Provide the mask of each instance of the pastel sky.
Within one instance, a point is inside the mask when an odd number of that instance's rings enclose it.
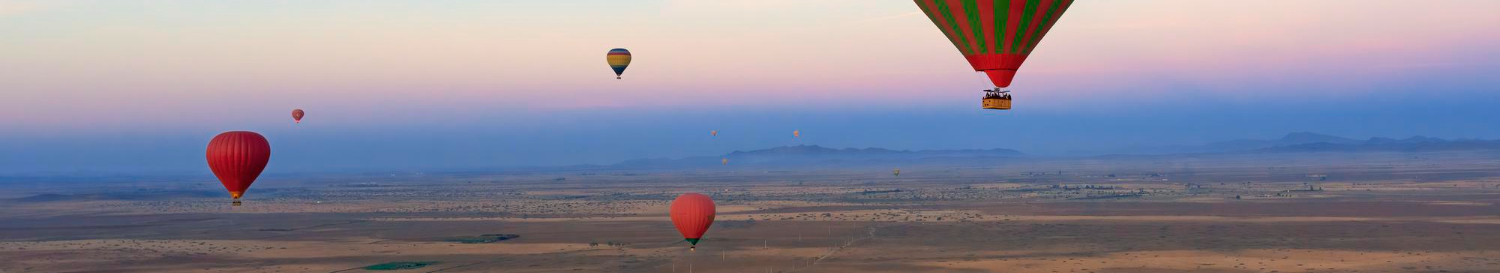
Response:
[[[202,169],[202,147],[215,132],[255,129],[273,140],[273,167],[446,167],[607,163],[629,158],[701,155],[790,144],[917,149],[1006,147],[1039,153],[1278,136],[1291,131],[1314,131],[1355,137],[1424,135],[1455,138],[1500,138],[1500,89],[1500,0],[1408,1],[1354,0],[1292,1],[1084,0],[1074,4],[1032,55],[1015,80],[1016,112],[978,111],[978,90],[988,87],[910,1],[828,0],[490,1],[140,1],[0,0],[0,173]],[[614,80],[603,54],[614,47],[629,48],[636,58],[622,80]],[[293,127],[287,119],[292,108],[308,109],[307,123]],[[724,132],[722,142],[702,139],[708,129]],[[794,143],[788,136],[796,128],[809,136]]]

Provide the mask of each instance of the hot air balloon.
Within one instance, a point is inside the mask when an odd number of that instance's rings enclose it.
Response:
[[[899,168],[895,168],[893,171],[893,176],[899,176],[900,172],[901,172]]]
[[[270,146],[266,139],[258,133],[245,131],[231,131],[219,134],[212,139],[207,147],[206,154],[207,163],[214,174],[221,182],[234,200],[233,204],[237,206],[240,204],[240,199],[248,188],[263,171],[270,157]]]
[[[687,193],[679,196],[672,202],[669,211],[670,217],[674,225],[685,239],[692,244],[689,250],[695,250],[697,244],[707,230],[712,224],[715,217],[715,206],[710,197],[696,193]]]
[[[711,136],[717,136],[717,131],[715,130],[711,130]]]
[[[1011,109],[1011,99],[1008,88],[1020,67],[1037,45],[1073,2],[1072,0],[914,0],[918,6],[963,55],[975,71],[984,72],[995,86],[994,90],[987,90],[982,105],[984,109]]]
[[[794,138],[800,137],[800,131],[798,130],[794,130],[793,134],[794,136]]]
[[[721,161],[723,165],[727,165],[728,160],[727,158],[723,158],[722,160],[721,158]]]
[[[607,54],[607,62],[617,75],[617,79],[620,79],[622,74],[629,65],[632,59],[631,54],[629,51],[623,48],[613,48]]]
[[[300,109],[294,109],[292,112],[292,117],[294,118],[294,122],[296,123],[300,123],[300,121],[303,117],[305,114],[304,110]]]

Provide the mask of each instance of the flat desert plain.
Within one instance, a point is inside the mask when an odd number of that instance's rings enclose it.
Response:
[[[0,204],[0,272],[484,272],[1417,272],[1500,272],[1500,155],[1492,153],[1399,153],[1065,158],[1020,159],[960,166],[933,165],[766,168],[730,165],[720,169],[657,170],[559,169],[473,173],[411,173],[262,177],[239,207],[233,207],[213,177],[161,178],[81,178],[67,181],[8,178]],[[670,200],[687,191],[708,194],[717,202],[718,218],[695,252],[690,251],[667,217]]]

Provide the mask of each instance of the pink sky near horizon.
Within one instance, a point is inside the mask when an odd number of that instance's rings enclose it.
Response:
[[[406,116],[391,111],[410,111],[411,120],[496,107],[531,114],[604,108],[646,110],[713,106],[756,107],[813,107],[850,105],[945,104],[972,101],[979,89],[988,87],[910,1],[671,0],[667,1],[585,1],[548,3],[477,1],[412,2],[298,1],[0,1],[0,82],[0,127],[24,130],[67,131],[128,127],[144,123],[197,122],[243,118],[247,112],[281,114],[297,107],[309,109],[310,117],[332,108],[351,118],[384,119]],[[1415,73],[1464,74],[1498,69],[1500,41],[1500,1],[1434,1],[1420,6],[1404,1],[1083,1],[1074,4],[1022,69],[1013,88],[1037,107],[1065,108],[1111,96],[1142,95],[1211,97],[1226,100],[1251,100],[1264,96],[1364,96]],[[604,52],[613,47],[628,47],[636,58],[622,80],[615,80],[604,62]],[[1290,86],[1307,86],[1323,92],[1311,93]],[[1269,91],[1249,93],[1261,86],[1279,87]]]

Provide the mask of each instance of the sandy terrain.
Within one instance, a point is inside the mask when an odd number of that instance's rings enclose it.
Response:
[[[1425,155],[1346,158],[1225,159],[1198,158],[1010,163],[1002,167],[909,166],[899,178],[884,175],[889,169],[743,171],[572,172],[312,178],[258,183],[242,207],[229,207],[216,185],[198,181],[147,181],[121,186],[10,189],[0,203],[0,272],[363,272],[365,266],[398,261],[432,262],[431,266],[399,272],[1183,272],[1500,272],[1500,166],[1487,155]],[[691,191],[712,194],[720,215],[697,251],[689,251],[666,217],[668,203],[676,194]],[[484,234],[515,234],[521,237],[490,243],[462,243],[455,240]],[[1327,174],[1327,179],[1313,179],[1308,174]]]

